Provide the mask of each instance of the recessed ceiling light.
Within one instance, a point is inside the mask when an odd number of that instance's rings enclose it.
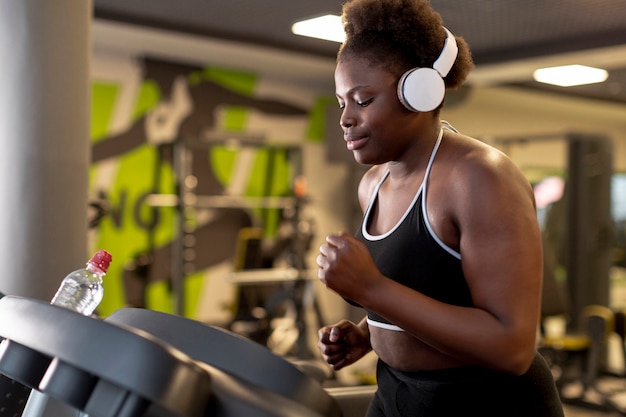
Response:
[[[532,77],[538,82],[556,85],[564,87],[604,82],[608,77],[608,72],[603,69],[596,68],[580,65],[567,65],[565,66],[543,68],[535,70]]]
[[[345,39],[345,33],[342,25],[340,16],[330,14],[306,20],[296,22],[292,26],[292,32],[298,35],[310,37],[337,42],[342,43]]]

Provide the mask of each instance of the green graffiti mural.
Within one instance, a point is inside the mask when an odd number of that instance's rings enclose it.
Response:
[[[287,118],[300,117],[309,121],[308,139],[318,137],[323,130],[323,119],[312,117],[310,111],[282,101],[254,97],[255,86],[258,81],[254,74],[211,68],[201,68],[147,59],[142,62],[143,78],[137,87],[128,128],[121,132],[111,133],[113,118],[124,84],[94,80],[92,87],[92,167],[90,172],[91,196],[104,209],[105,214],[94,229],[93,248],[105,248],[113,254],[113,262],[106,278],[106,290],[99,312],[105,316],[126,304],[174,313],[171,278],[172,248],[179,244],[181,233],[178,229],[178,212],[176,208],[151,204],[151,195],[175,195],[181,182],[172,159],[175,145],[183,145],[192,150],[193,176],[198,180],[194,191],[200,195],[221,195],[228,191],[244,172],[242,194],[250,197],[291,195],[297,170],[293,165],[293,147],[256,145],[252,148],[234,148],[222,143],[202,143],[204,132],[218,127],[232,132],[246,132],[249,111]],[[195,226],[193,234],[196,244],[195,270],[187,273],[184,280],[185,316],[194,317],[203,283],[210,268],[232,257],[236,242],[236,234],[241,227],[261,224],[267,236],[275,233],[281,218],[279,209],[253,208],[214,208],[208,222],[199,210],[196,218],[189,219]],[[241,158],[244,151],[249,164],[242,171]]]

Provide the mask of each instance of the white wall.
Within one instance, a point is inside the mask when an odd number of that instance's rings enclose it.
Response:
[[[464,133],[491,142],[494,138],[515,136],[553,134],[569,132],[603,134],[611,138],[614,144],[614,170],[626,171],[626,104],[619,104],[568,97],[518,88],[504,87],[484,87],[474,89],[470,94],[467,101],[460,106],[442,111],[442,118],[447,119]],[[565,161],[560,147],[555,143],[534,144],[528,152],[519,152],[510,155],[519,166],[535,165],[556,166],[563,166]]]

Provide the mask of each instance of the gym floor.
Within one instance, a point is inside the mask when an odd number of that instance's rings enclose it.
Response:
[[[575,383],[565,387],[563,391],[564,395],[569,398],[581,398],[586,404],[580,406],[576,403],[568,402],[564,405],[565,417],[589,417],[593,416],[604,417],[613,417],[626,416],[626,379],[624,376],[612,375],[604,373],[597,377],[593,388],[589,388],[584,395],[581,396],[582,390],[582,384]],[[610,402],[611,406],[606,405]]]
[[[564,406],[564,413],[565,417],[619,417],[622,415],[617,413],[607,413],[599,411],[590,410],[582,408],[571,406]]]
[[[625,413],[599,411],[581,407],[570,405],[564,405],[564,416],[567,417],[622,417],[626,415]]]

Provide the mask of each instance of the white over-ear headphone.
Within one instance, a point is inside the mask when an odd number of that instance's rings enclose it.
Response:
[[[454,36],[449,30],[444,27],[446,34],[446,39],[441,54],[434,63],[432,68],[413,68],[408,71],[400,78],[397,89],[399,99],[404,106],[408,109],[415,112],[428,112],[433,110],[439,106],[442,102],[445,94],[445,83],[443,79],[450,71],[456,59],[458,51],[458,47]]]

